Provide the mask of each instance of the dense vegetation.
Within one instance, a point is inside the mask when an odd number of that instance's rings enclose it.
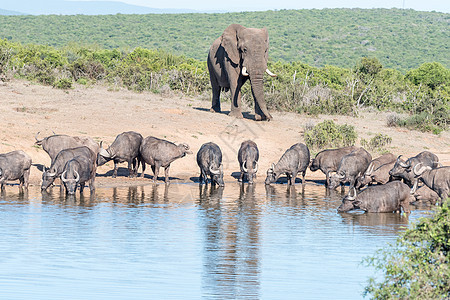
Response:
[[[450,262],[449,258],[450,250],[450,197],[442,207],[438,208],[432,218],[423,218],[413,227],[402,234],[397,240],[396,244],[377,252],[375,256],[367,258],[366,263],[381,271],[383,278],[371,278],[365,289],[365,296],[369,296],[374,299],[450,299]]]
[[[136,47],[151,49],[162,49],[176,55],[182,55],[200,60],[206,60],[207,52],[211,44],[229,24],[239,23],[247,27],[267,27],[270,38],[270,57],[273,61],[300,62],[316,67],[331,65],[346,68],[353,68],[356,61],[363,56],[376,57],[384,66],[405,72],[426,62],[439,62],[449,69],[450,59],[448,46],[450,42],[449,27],[449,14],[434,12],[420,12],[412,10],[388,9],[315,9],[313,10],[291,10],[214,14],[179,14],[113,15],[87,16],[83,15],[65,16],[58,15],[36,16],[0,16],[0,37],[26,44],[31,43],[62,47],[72,42],[88,45],[96,45],[100,48],[130,51]]]
[[[408,114],[408,117],[399,117],[391,125],[399,125],[437,133],[448,128],[450,121],[450,70],[438,63],[424,63],[416,69],[412,69],[404,75],[398,71],[384,68],[377,58],[364,58],[358,60],[353,69],[347,69],[331,66],[320,68],[312,67],[300,62],[287,63],[283,62],[269,63],[269,68],[278,74],[278,78],[268,78],[265,82],[266,100],[270,109],[313,114],[356,114],[359,108],[370,107],[380,110],[391,110]],[[209,99],[210,85],[206,62],[175,55],[159,50],[150,50],[139,47],[129,51],[83,47],[71,45],[58,49],[49,46],[37,45],[24,45],[0,39],[0,79],[7,80],[13,76],[17,76],[61,88],[71,88],[73,83],[88,84],[100,81],[109,83],[112,87],[125,87],[138,91],[149,90],[155,92],[162,92],[172,90],[194,95],[204,94]],[[253,106],[250,85],[246,84],[243,88],[243,100],[248,106]]]

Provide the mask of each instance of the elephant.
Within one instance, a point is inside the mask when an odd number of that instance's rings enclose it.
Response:
[[[231,110],[229,115],[238,118],[243,118],[241,108],[241,88],[246,81],[250,78],[251,88],[255,103],[255,121],[265,120],[270,121],[272,118],[268,110],[264,99],[263,76],[265,72],[274,77],[278,76],[267,69],[269,41],[268,32],[266,28],[247,28],[238,24],[232,24],[226,28],[222,35],[214,41],[209,51],[207,63],[212,89],[212,106],[210,111],[215,112],[221,112],[220,97],[221,90],[227,91],[230,90],[232,99]]]

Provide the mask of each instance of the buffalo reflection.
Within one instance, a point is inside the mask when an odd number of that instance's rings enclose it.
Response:
[[[201,218],[200,224],[204,233],[204,257],[202,283],[205,294],[221,297],[230,298],[245,297],[258,298],[260,293],[260,239],[259,235],[260,211],[255,196],[255,185],[241,185],[239,195],[236,200],[223,198],[223,187],[205,186],[199,186],[199,211]]]
[[[409,223],[409,215],[405,214],[393,213],[371,213],[358,212],[354,213],[348,213],[340,214],[344,223],[348,225],[352,225],[354,229],[357,228],[376,235],[397,234],[407,228]]]

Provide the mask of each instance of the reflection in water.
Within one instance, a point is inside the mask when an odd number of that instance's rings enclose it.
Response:
[[[188,299],[206,298],[295,299],[359,299],[366,278],[374,272],[360,266],[361,259],[395,239],[399,232],[411,222],[424,215],[426,211],[413,208],[411,215],[389,214],[336,213],[344,195],[338,191],[330,191],[322,186],[307,184],[305,188],[283,184],[272,185],[227,183],[226,188],[192,184],[159,184],[129,187],[97,188],[95,195],[88,194],[68,196],[57,188],[42,193],[38,187],[22,193],[9,189],[0,193],[0,287],[0,299],[22,298],[29,299],[67,298],[67,293],[78,299],[104,298],[113,299]]]
[[[205,238],[202,282],[206,295],[211,295],[222,298],[258,298],[260,293],[259,288],[260,261],[259,252],[259,211],[255,196],[255,185],[249,185],[241,184],[238,199],[223,199],[223,187],[211,187],[199,185],[199,201],[200,210]]]
[[[388,235],[397,234],[401,231],[408,227],[409,222],[408,218],[408,214],[390,213],[365,213],[360,212],[356,213],[344,213],[340,214],[344,223],[351,225],[355,228],[366,231],[373,234],[382,235]]]

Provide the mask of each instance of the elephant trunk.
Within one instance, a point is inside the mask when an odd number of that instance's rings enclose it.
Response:
[[[272,118],[267,108],[264,96],[263,76],[264,72],[263,72],[260,74],[256,74],[254,75],[250,74],[250,79],[252,91],[253,96],[255,100],[255,116],[256,120],[271,120]]]

